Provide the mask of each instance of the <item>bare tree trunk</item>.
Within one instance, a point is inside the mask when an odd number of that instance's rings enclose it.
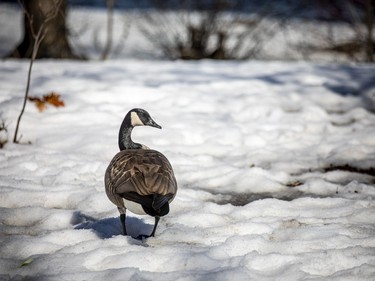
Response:
[[[43,40],[40,44],[38,52],[35,58],[49,58],[72,59],[78,59],[79,57],[73,53],[67,38],[68,32],[66,26],[66,22],[67,0],[61,0],[61,3],[58,7],[58,11],[55,17],[46,23],[46,18],[48,14],[56,5],[57,0],[22,0],[21,2],[25,10],[24,21],[24,36],[22,41],[10,55],[10,57],[23,58],[31,58],[34,49],[35,37],[32,33],[32,30],[39,30],[44,23],[44,32],[45,32]],[[30,15],[30,18],[26,15]]]
[[[114,5],[116,1],[117,0],[106,0],[107,8],[107,38],[105,47],[102,53],[101,59],[104,60],[106,60],[107,59],[112,48],[113,34],[113,17]]]
[[[373,10],[374,8],[371,0],[366,0],[365,6],[366,12],[365,22],[367,29],[366,47],[366,51],[367,61],[369,62],[373,62],[374,60],[374,42],[373,38],[374,22],[374,17]]]

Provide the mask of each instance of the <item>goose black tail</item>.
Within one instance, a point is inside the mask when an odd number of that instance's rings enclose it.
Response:
[[[169,213],[169,201],[173,198],[172,194],[163,195],[157,194],[153,194],[145,196],[140,195],[134,192],[128,192],[130,193],[125,193],[121,194],[122,197],[126,199],[131,201],[136,202],[142,205],[142,207],[146,213],[152,216],[160,216],[158,217],[164,216]]]

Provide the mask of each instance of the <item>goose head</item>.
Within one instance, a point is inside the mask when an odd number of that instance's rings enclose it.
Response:
[[[138,108],[136,108],[129,111],[128,116],[130,113],[130,125],[134,127],[137,126],[149,126],[161,129],[162,127],[155,122],[151,117],[150,115],[146,110]]]
[[[151,117],[149,113],[145,110],[140,108],[134,108],[127,113],[121,125],[119,133],[119,146],[120,150],[131,149],[137,149],[148,148],[141,144],[135,143],[132,141],[131,136],[132,129],[137,126],[148,126],[160,129],[163,128],[155,122]]]

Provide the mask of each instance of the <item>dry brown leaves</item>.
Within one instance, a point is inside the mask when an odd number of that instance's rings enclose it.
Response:
[[[62,99],[61,101],[61,96],[55,92],[51,92],[51,93],[45,95],[44,94],[42,98],[35,96],[29,97],[28,100],[34,103],[40,112],[43,112],[46,108],[47,110],[47,105],[51,105],[55,107],[64,107],[65,105],[64,101]]]

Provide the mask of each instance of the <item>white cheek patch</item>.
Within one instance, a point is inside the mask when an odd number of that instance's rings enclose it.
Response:
[[[133,127],[136,126],[144,126],[143,122],[140,119],[137,113],[135,112],[131,112],[131,124]]]

